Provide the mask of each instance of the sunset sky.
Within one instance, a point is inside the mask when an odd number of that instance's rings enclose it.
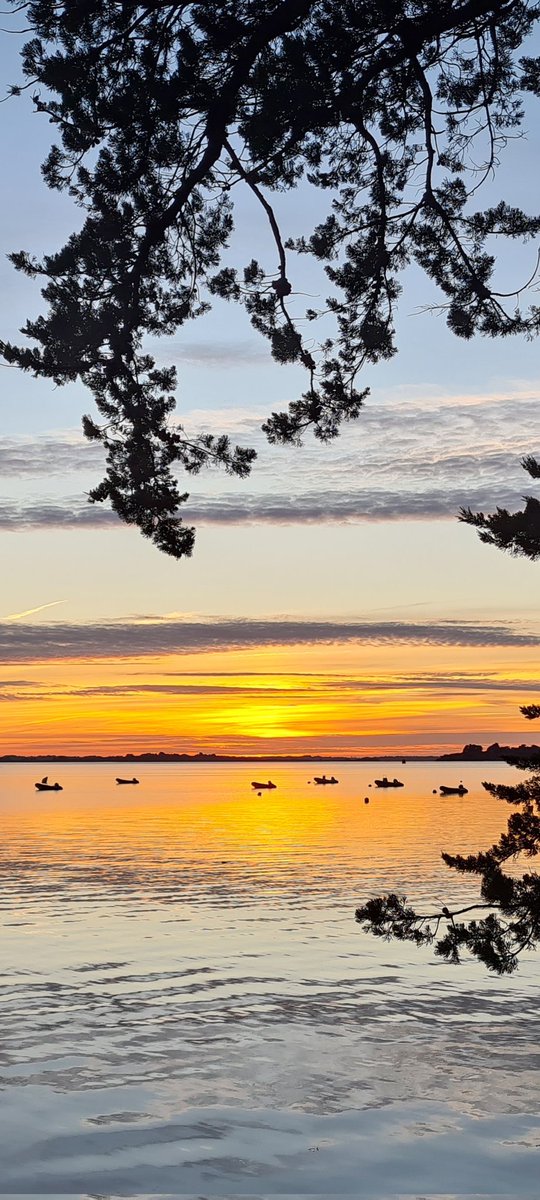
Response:
[[[436,298],[418,270],[409,272],[401,304],[396,357],[364,374],[372,393],[359,420],[328,447],[307,438],[303,449],[271,449],[260,432],[261,420],[299,394],[304,384],[300,370],[276,365],[240,310],[218,303],[210,316],[149,347],[160,363],[176,363],[179,370],[179,417],[188,431],[225,431],[260,454],[250,479],[232,481],[213,471],[189,480],[185,518],[198,528],[194,558],[174,563],[84,495],[101,477],[101,451],[81,438],[79,417],[93,406],[80,385],[59,389],[3,366],[0,461],[3,483],[0,505],[0,754],[210,750],[232,753],[428,753],[476,742],[535,740],[518,707],[539,697],[540,683],[539,567],[481,545],[475,533],[454,518],[461,504],[490,511],[497,503],[514,507],[533,485],[518,464],[524,453],[538,452],[538,344],[516,341],[460,343],[448,333],[442,317],[424,310]],[[0,109],[1,157],[13,164],[0,195],[1,336],[15,341],[25,318],[40,311],[39,291],[12,270],[4,254],[23,248],[37,254],[60,246],[80,217],[67,198],[46,191],[38,170],[50,140],[50,127],[25,98]],[[513,144],[493,193],[532,210],[538,202],[532,172],[540,146],[532,126],[527,140]],[[243,198],[232,252],[241,263],[256,255],[274,271],[274,253],[256,206]],[[287,236],[306,232],[306,196],[276,201]],[[304,260],[292,266],[294,290],[325,299],[327,285]],[[502,282],[513,286],[525,277],[535,253],[528,245],[502,260]],[[11,42],[2,65],[3,91],[17,71]],[[320,218],[328,197],[320,197],[308,225]]]

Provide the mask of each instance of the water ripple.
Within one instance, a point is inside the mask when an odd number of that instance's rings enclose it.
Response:
[[[213,1195],[335,1195],[339,1191],[383,1199],[399,1192],[430,1192],[530,1195],[539,1142],[536,1112],[540,1022],[533,956],[512,979],[494,980],[472,963],[457,970],[405,945],[387,945],[365,937],[353,920],[356,902],[381,890],[400,890],[419,903],[471,902],[475,885],[453,877],[441,863],[440,849],[468,851],[493,840],[506,813],[479,785],[486,768],[463,767],[470,796],[445,802],[432,795],[434,785],[454,777],[456,767],[424,764],[401,767],[406,786],[400,795],[363,797],[375,769],[366,765],[339,768],[340,786],[324,796],[308,785],[306,767],[276,767],[277,791],[260,799],[251,795],[249,767],[145,768],[137,797],[118,797],[110,767],[62,767],[63,792],[46,799],[33,795],[33,767],[0,768],[3,837],[0,849],[0,905],[4,929],[2,1041],[0,1047],[0,1112],[4,1133],[1,1160],[4,1195],[174,1194]]]

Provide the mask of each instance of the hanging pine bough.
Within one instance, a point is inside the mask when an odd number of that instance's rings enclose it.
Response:
[[[495,513],[487,516],[483,513],[474,513],[468,508],[461,508],[460,519],[478,529],[480,539],[485,543],[494,545],[517,556],[522,556],[536,561],[540,556],[540,502],[536,497],[525,496],[525,508],[514,513],[502,508],[497,508]],[[532,456],[526,456],[522,461],[522,466],[533,479],[540,479],[540,462]]]
[[[511,764],[532,774],[528,781],[513,786],[483,782],[488,793],[516,807],[507,824],[507,830],[491,848],[469,855],[442,853],[442,860],[460,874],[476,876],[480,882],[480,902],[452,911],[446,905],[431,913],[419,913],[407,904],[407,898],[393,893],[372,898],[356,909],[356,918],[365,931],[387,940],[394,938],[418,945],[434,945],[436,954],[456,965],[465,951],[499,975],[515,972],[523,951],[536,949],[540,941],[540,874],[526,871],[520,878],[503,871],[504,864],[517,859],[534,858],[540,853],[540,756],[537,752],[524,759],[510,758]],[[525,510],[512,514],[501,508],[489,517],[463,510],[461,519],[479,528],[481,541],[533,560],[540,558],[540,504],[534,497],[526,497]],[[534,479],[540,478],[540,463],[532,457],[523,459],[523,466]],[[532,703],[521,707],[522,714],[529,720],[540,719],[540,704]],[[458,918],[481,909],[485,915],[464,921]]]
[[[503,201],[481,211],[475,196],[496,167],[506,141],[520,132],[523,94],[540,91],[539,61],[520,56],[520,47],[540,15],[538,7],[524,2],[413,0],[200,0],[176,4],[37,0],[12,6],[33,32],[23,52],[24,86],[33,90],[35,108],[52,120],[58,139],[42,168],[49,187],[69,192],[86,214],[82,227],[59,252],[37,261],[22,251],[11,256],[16,268],[42,281],[47,312],[23,327],[28,346],[0,345],[5,361],[60,384],[80,378],[93,396],[104,423],[85,418],[84,432],[104,445],[108,471],[89,499],[108,502],[125,522],[134,523],[164,551],[178,558],[192,551],[194,531],[182,525],[175,463],[191,474],[212,462],[241,477],[249,474],[255,452],[210,435],[190,439],[174,420],[175,369],[159,369],[144,347],[145,335],[171,335],[188,321],[204,315],[214,294],[243,304],[255,329],[267,338],[275,361],[298,364],[306,371],[306,391],[283,412],[272,413],[264,427],[270,441],[298,443],[309,426],[321,441],[336,437],[342,422],[357,418],[367,391],[356,386],[360,369],[394,354],[393,316],[403,268],[415,261],[438,286],[449,326],[460,337],[537,333],[540,311],[526,301],[524,280],[516,280],[515,293],[503,296],[495,280],[496,240],[532,238],[540,229],[540,220]],[[274,261],[231,267],[224,258],[234,225],[234,195],[247,188],[275,239]],[[293,243],[278,223],[269,197],[299,185],[328,193],[328,217]],[[310,254],[325,268],[333,293],[323,306],[334,335],[317,344],[317,309],[300,310],[295,255]]]
[[[540,760],[537,756],[520,761],[513,758],[512,764],[532,773],[530,779],[514,786],[484,783],[483,787],[492,795],[514,806],[515,810],[508,820],[507,829],[490,849],[466,856],[443,853],[442,857],[447,866],[462,874],[477,876],[481,884],[481,901],[452,911],[445,905],[432,913],[422,915],[407,905],[406,897],[391,894],[370,899],[356,911],[356,918],[366,931],[387,940],[394,938],[412,942],[417,945],[434,945],[436,954],[457,965],[466,950],[492,971],[500,975],[514,972],[518,967],[520,955],[527,949],[535,949],[540,940],[540,875],[536,872],[524,872],[521,877],[511,876],[502,868],[517,857],[532,858],[540,852]],[[540,706],[534,704],[520,708],[528,719],[540,718]],[[483,915],[464,921],[459,919],[468,913],[483,910]]]

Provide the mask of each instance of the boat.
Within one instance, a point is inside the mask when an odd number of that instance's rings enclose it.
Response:
[[[402,782],[395,778],[393,780],[389,780],[386,776],[381,779],[375,779],[375,786],[379,788],[397,788],[405,786]]]
[[[48,781],[48,777],[44,777],[40,782],[35,782],[35,787],[38,791],[42,792],[47,791],[58,791],[63,790],[62,786],[57,782],[51,785]]]
[[[122,785],[139,784],[139,780],[134,777],[132,779],[128,779],[120,777],[116,777],[116,783]]]
[[[314,777],[314,783],[320,785],[337,784],[339,781],[333,776],[329,778],[324,775],[321,777]]]
[[[258,791],[275,789],[278,786],[270,780],[266,782],[262,782],[252,781],[251,784],[252,788]]]
[[[468,794],[468,790],[462,783],[457,787],[452,787],[441,785],[439,790],[442,795],[458,795],[462,796]]]

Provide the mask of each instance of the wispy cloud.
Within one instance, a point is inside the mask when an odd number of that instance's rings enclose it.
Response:
[[[74,689],[71,689],[62,694],[82,696],[124,696],[133,695],[202,696],[208,695],[217,696],[235,695],[264,697],[271,695],[284,696],[284,691],[283,687],[240,685],[221,685],[217,683],[199,684],[168,684],[152,683],[150,684],[128,684],[106,685]],[[305,691],[305,687],[298,685],[296,689],[287,689],[288,693],[292,690]]]
[[[36,687],[36,681],[21,679],[10,679],[8,680],[0,680],[0,690],[16,687],[21,688]]]
[[[380,706],[407,701],[433,704],[434,708],[444,699],[463,699],[468,706],[472,700],[487,704],[491,695],[499,706],[503,697],[519,696],[520,701],[534,701],[540,690],[540,679],[509,677],[487,672],[423,672],[416,674],[390,671],[364,677],[335,675],[330,673],[297,673],[246,672],[244,680],[237,677],[240,673],[221,671],[210,674],[203,672],[176,672],[176,682],[145,681],[141,678],[125,682],[125,672],[118,682],[108,684],[84,685],[17,680],[0,682],[0,703],[31,704],[36,701],[84,701],[90,699],[119,700],[141,704],[176,699],[180,702],[198,699],[205,701],[228,698],[237,703],[240,698],[251,703],[275,701],[292,709],[297,705],[328,703],[342,707],[368,701],[372,714]],[[150,663],[145,678],[152,672]]]
[[[459,694],[474,692],[480,694],[515,692],[528,695],[537,693],[540,688],[540,680],[494,678],[484,675],[425,674],[417,676],[401,675],[378,678],[336,678],[328,675],[315,677],[300,675],[285,677],[285,682],[278,686],[260,679],[259,684],[184,683],[172,684],[151,683],[102,685],[64,690],[55,694],[87,697],[134,696],[144,695],[167,696],[245,696],[251,698],[279,697],[286,700],[294,696],[318,695],[329,696],[337,694],[360,697],[374,693],[385,696],[389,693],[428,693],[434,697],[444,691]]]
[[[215,368],[237,368],[262,363],[271,364],[271,358],[266,344],[260,340],[250,339],[251,340],[203,341],[173,341],[168,343],[164,360]]]
[[[375,645],[405,643],[446,646],[483,646],[534,647],[540,645],[540,636],[513,625],[500,623],[482,624],[438,621],[433,623],[275,620],[224,619],[216,622],[201,621],[140,623],[129,622],[101,623],[79,625],[62,623],[40,624],[0,624],[0,661],[5,663],[83,658],[132,659],[140,656],[179,655],[190,653],[255,647],[344,643],[361,643]]]

